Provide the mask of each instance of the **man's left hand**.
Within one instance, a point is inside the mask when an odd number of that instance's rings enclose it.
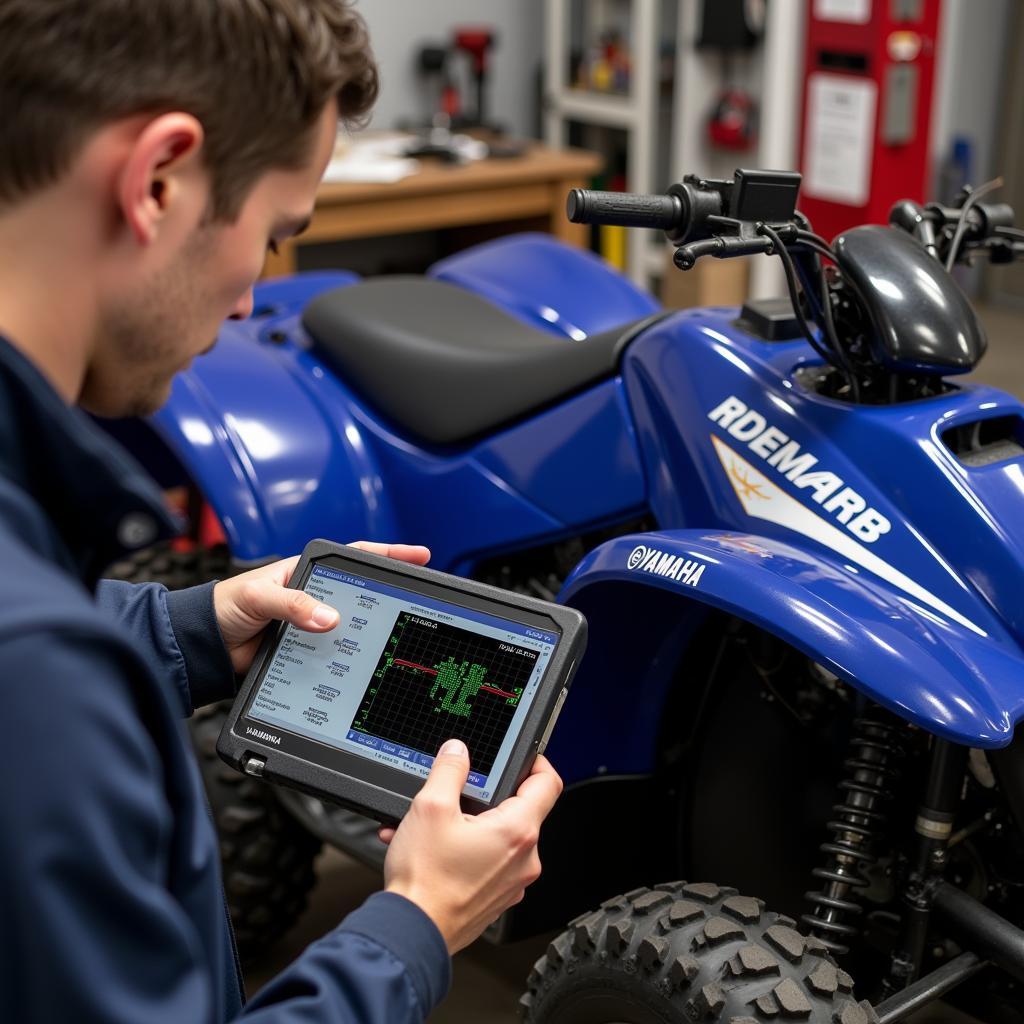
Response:
[[[323,633],[335,628],[341,619],[337,610],[316,600],[302,591],[288,588],[287,584],[300,557],[294,556],[217,583],[214,588],[214,608],[217,621],[235,672],[239,674],[247,671],[258,648],[263,630],[273,620],[284,620],[305,631]],[[422,546],[359,541],[349,546],[387,557],[419,565],[425,565],[430,557],[430,550]]]

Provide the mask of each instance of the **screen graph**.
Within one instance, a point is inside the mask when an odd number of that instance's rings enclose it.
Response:
[[[351,727],[355,730],[433,755],[444,740],[455,737],[464,741],[469,749],[472,769],[485,775],[490,771],[537,661],[539,652],[403,611],[398,615]]]

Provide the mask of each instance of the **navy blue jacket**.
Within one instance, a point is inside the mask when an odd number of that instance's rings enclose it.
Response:
[[[395,894],[378,893],[310,948],[243,1008],[242,987],[222,891],[216,837],[182,721],[196,706],[232,695],[234,676],[213,615],[212,585],[171,593],[161,586],[98,582],[102,570],[120,555],[166,536],[171,527],[154,486],[131,458],[81,413],[67,407],[31,363],[0,338],[0,865],[0,1021],[124,1024],[203,1024],[239,1018],[255,1022],[420,1022],[447,991],[451,964],[440,932],[416,906]]]

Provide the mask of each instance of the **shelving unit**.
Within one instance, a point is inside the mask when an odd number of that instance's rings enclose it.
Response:
[[[559,147],[568,144],[570,122],[621,130],[626,133],[626,185],[628,190],[646,192],[656,188],[655,169],[657,142],[662,0],[591,0],[576,6],[576,14],[584,11],[599,24],[612,22],[615,11],[628,7],[628,35],[630,58],[629,91],[625,94],[577,88],[569,80],[571,42],[570,19],[574,12],[572,0],[548,0],[546,14],[545,135],[548,144]],[[628,274],[632,279],[645,287],[649,282],[651,242],[641,231],[628,233],[626,245]]]
[[[793,45],[803,39],[804,0],[770,0],[763,46],[733,62],[744,85],[757,96],[762,117],[758,146],[745,154],[715,149],[708,140],[704,124],[722,82],[720,61],[715,53],[697,49],[702,3],[692,0],[546,0],[545,137],[550,146],[564,146],[569,140],[569,126],[574,123],[626,133],[626,189],[639,192],[659,192],[687,171],[711,177],[731,177],[736,166],[795,168],[801,61],[793,59]],[[569,79],[573,16],[614,22],[615,11],[627,23],[631,65],[628,93],[623,94],[575,88]],[[628,276],[645,288],[665,273],[668,246],[652,232],[629,231],[626,246]],[[782,294],[781,276],[773,261],[759,259],[752,264],[752,292],[757,295]],[[667,42],[674,49],[671,95],[662,95],[662,51]]]

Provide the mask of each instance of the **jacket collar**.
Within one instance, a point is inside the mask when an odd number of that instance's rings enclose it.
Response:
[[[58,542],[68,564],[90,588],[111,563],[127,554],[175,534],[175,522],[164,508],[159,490],[134,459],[80,410],[68,407],[32,362],[0,335],[0,476],[28,495],[49,521],[52,542]]]

